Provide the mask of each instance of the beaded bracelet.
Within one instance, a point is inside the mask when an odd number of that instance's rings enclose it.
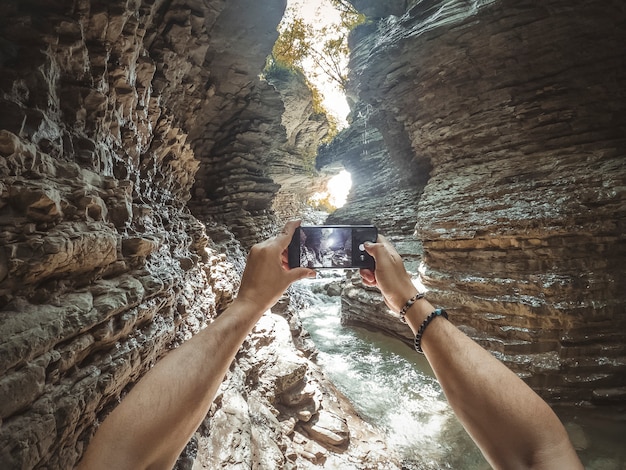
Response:
[[[424,298],[424,293],[417,293],[416,295],[409,299],[399,313],[401,321],[406,324],[405,314],[413,304],[418,300]]]
[[[421,347],[421,340],[424,332],[426,328],[433,319],[438,316],[441,316],[448,320],[448,314],[444,309],[438,308],[433,311],[423,322],[419,328],[414,341],[415,350],[419,353],[424,354],[424,353]]]

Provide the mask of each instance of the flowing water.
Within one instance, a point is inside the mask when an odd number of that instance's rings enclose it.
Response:
[[[319,349],[318,362],[326,374],[351,401],[364,419],[382,430],[404,460],[407,468],[412,468],[411,461],[418,468],[479,470],[490,468],[478,449],[462,427],[453,413],[425,358],[417,354],[403,343],[381,334],[354,327],[345,327],[340,324],[340,298],[315,293],[311,298],[309,306],[300,312],[302,323]],[[560,414],[587,469],[600,470],[626,470],[626,450],[623,445],[626,428],[624,421],[619,422],[609,421],[566,411]],[[330,281],[322,279],[310,283],[313,290],[319,291],[319,284]]]

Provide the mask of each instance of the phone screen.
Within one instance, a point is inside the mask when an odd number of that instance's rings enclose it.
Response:
[[[297,229],[289,246],[289,267],[299,266],[311,268],[332,268],[336,269],[357,268],[374,268],[374,260],[364,249],[364,241],[376,241],[378,231],[372,226],[304,226]]]
[[[346,268],[352,266],[352,231],[350,227],[302,227],[300,235],[300,266],[312,268],[324,267],[329,268]]]

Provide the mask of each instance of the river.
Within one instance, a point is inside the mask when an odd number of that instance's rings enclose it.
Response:
[[[453,413],[426,359],[399,341],[382,334],[355,327],[343,327],[340,322],[340,297],[316,293],[311,295],[307,307],[300,312],[302,323],[319,350],[318,362],[326,374],[351,401],[364,419],[379,428],[387,435],[389,443],[402,457],[407,468],[457,469],[480,470],[491,468]],[[626,470],[626,450],[623,445],[623,438],[626,434],[626,421],[607,418],[581,410],[569,410],[558,412],[566,426],[586,468],[594,470]],[[319,292],[320,283],[333,282],[328,277],[309,282],[312,291]]]

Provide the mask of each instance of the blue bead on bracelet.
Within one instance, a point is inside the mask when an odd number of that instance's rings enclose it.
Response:
[[[448,314],[444,309],[438,308],[428,315],[419,328],[414,341],[415,350],[419,353],[424,354],[424,353],[421,347],[421,340],[424,332],[426,328],[435,317],[441,316],[448,320]]]

